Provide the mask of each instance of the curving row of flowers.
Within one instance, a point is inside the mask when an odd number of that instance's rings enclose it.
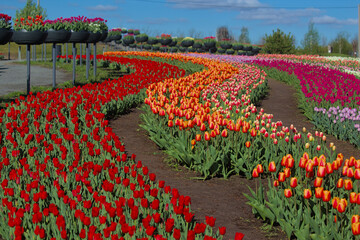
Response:
[[[214,55],[200,55],[190,54],[196,56],[234,62],[255,64],[264,68],[270,77],[283,81],[293,86],[298,89],[300,106],[304,109],[306,116],[313,121],[317,128],[321,129],[341,139],[349,141],[359,147],[360,146],[359,137],[359,126],[360,122],[359,118],[360,104],[360,80],[352,74],[344,72],[340,67],[335,68],[328,65],[320,64],[320,57],[312,56],[297,56],[291,61],[292,55],[288,56],[272,55],[262,55],[255,57],[241,57]],[[342,62],[358,62],[354,60],[342,60]]]
[[[139,91],[156,82],[161,82],[170,77],[178,78],[185,75],[185,71],[165,63],[130,58],[109,56],[99,59],[131,65],[134,72],[121,78],[83,86],[34,94],[19,98],[5,109],[0,110],[0,219],[0,235],[9,239],[129,239],[221,239],[227,230],[224,226],[214,231],[215,218],[207,216],[204,223],[195,222],[190,206],[191,197],[180,195],[176,189],[166,185],[164,181],[157,181],[156,176],[132,156],[125,155],[125,147],[109,126],[106,116],[123,112],[143,99],[144,91]],[[234,237],[241,240],[243,235],[239,233]]]
[[[185,77],[152,84],[147,91],[147,113],[144,118],[146,123],[144,127],[150,131],[152,139],[171,154],[186,165],[202,173],[204,177],[220,175],[226,177],[234,172],[255,178],[263,174],[270,175],[268,192],[261,186],[248,197],[249,203],[257,214],[271,223],[278,222],[288,235],[301,239],[351,239],[360,233],[360,218],[357,211],[360,197],[357,182],[360,178],[360,161],[353,157],[344,159],[342,154],[336,154],[334,144],[327,145],[325,135],[321,132],[310,133],[303,129],[303,134],[291,126],[287,128],[279,122],[271,122],[272,116],[256,108],[251,100],[262,95],[261,87],[265,85],[263,81],[264,72],[252,66],[242,64],[236,61],[209,60],[203,55],[196,55],[192,62],[202,62],[207,68],[195,77]]]

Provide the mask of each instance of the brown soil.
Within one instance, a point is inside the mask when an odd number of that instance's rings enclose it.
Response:
[[[120,116],[116,119],[111,121],[110,125],[126,146],[126,150],[132,154],[136,154],[136,159],[141,161],[149,167],[150,171],[156,174],[158,180],[165,180],[166,184],[173,188],[177,188],[181,194],[190,196],[192,200],[192,209],[195,213],[196,220],[202,222],[205,220],[205,216],[212,216],[216,218],[216,226],[227,226],[227,232],[224,239],[233,239],[236,232],[241,232],[245,234],[244,239],[277,239],[287,239],[286,235],[277,226],[271,230],[266,230],[266,226],[262,220],[255,217],[250,206],[246,204],[247,200],[242,193],[249,193],[248,186],[255,189],[255,181],[246,179],[239,176],[232,176],[227,180],[215,178],[210,180],[202,181],[192,179],[199,174],[190,171],[170,161],[168,156],[159,149],[154,142],[149,139],[146,131],[139,127],[141,110],[137,109],[132,109],[130,113],[125,115]],[[297,107],[294,89],[286,84],[270,79],[269,82],[270,91],[268,96],[259,104],[266,112],[274,114],[274,120],[282,120],[285,126],[292,124],[300,130],[303,126],[309,129],[313,129],[313,125],[302,115],[301,111]],[[343,152],[346,157],[353,155],[359,156],[359,150],[345,142],[336,140],[334,137],[327,136],[328,142],[334,142],[337,147],[337,152]]]

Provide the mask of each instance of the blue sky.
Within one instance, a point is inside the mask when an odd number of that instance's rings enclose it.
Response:
[[[296,45],[300,45],[308,28],[309,21],[313,22],[321,37],[321,43],[327,43],[334,39],[339,33],[345,32],[348,36],[350,41],[357,36],[358,28],[358,1],[352,0],[313,0],[291,1],[279,0],[275,1],[265,0],[149,0],[109,0],[105,1],[87,0],[40,0],[40,5],[47,10],[48,19],[54,19],[58,17],[84,16],[91,17],[101,17],[108,20],[109,28],[121,27],[137,29],[152,36],[160,35],[161,33],[172,34],[172,36],[215,36],[217,27],[227,26],[236,38],[240,35],[242,26],[248,28],[251,42],[255,44],[266,34],[270,34],[278,28],[287,33],[291,32],[295,36]],[[25,7],[26,0],[16,0],[10,1],[0,0],[0,11],[14,17],[16,10]]]

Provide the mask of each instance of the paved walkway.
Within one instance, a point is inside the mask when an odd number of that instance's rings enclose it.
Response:
[[[22,91],[26,92],[26,86],[27,68],[25,64],[16,64],[15,61],[0,61],[0,96],[8,94],[15,91]],[[52,69],[36,66],[32,65],[30,72],[30,82],[31,86],[52,86],[53,76]],[[61,71],[57,70],[56,77],[56,84],[62,83],[72,79],[72,75]]]

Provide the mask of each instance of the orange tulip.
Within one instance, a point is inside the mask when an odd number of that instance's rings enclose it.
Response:
[[[274,180],[273,185],[274,187],[278,187],[279,185],[279,181],[278,180]]]
[[[352,167],[348,168],[347,172],[347,176],[350,178],[352,178],[354,176],[354,172],[352,168],[350,168]]]
[[[345,212],[346,208],[346,206],[344,202],[342,201],[340,201],[337,207],[337,211],[340,213],[341,213]]]
[[[285,173],[284,172],[280,172],[278,176],[278,181],[280,182],[284,182],[286,178],[285,175]]]
[[[259,177],[259,173],[257,169],[258,168],[254,168],[252,173],[252,177],[255,178]]]
[[[315,197],[319,199],[322,198],[323,190],[323,188],[322,187],[319,187],[315,188]]]
[[[286,164],[287,168],[291,168],[294,167],[294,159],[292,157],[288,157],[290,158],[287,158],[287,160]]]
[[[360,216],[358,215],[352,215],[351,222],[351,223],[355,223],[360,221]]]
[[[324,190],[323,193],[322,200],[325,202],[329,202],[331,199],[331,192],[327,190]]]
[[[296,177],[292,177],[290,180],[290,186],[293,188],[295,188],[298,184],[297,178]]]
[[[305,168],[308,160],[302,157],[301,159],[300,157],[299,166],[301,168]]]
[[[353,183],[351,179],[345,179],[344,182],[344,188],[347,190],[351,190],[353,187]]]
[[[196,134],[195,140],[197,141],[201,141],[201,135],[200,134]]]
[[[326,168],[324,166],[320,166],[318,167],[317,176],[323,178],[324,177],[326,172]]]
[[[292,192],[291,189],[285,189],[284,192],[284,194],[286,198],[290,198],[292,196]]]
[[[354,192],[351,192],[349,196],[350,203],[357,203],[357,196],[358,194]]]
[[[272,172],[276,172],[276,165],[274,161],[273,161],[269,163],[269,171]]]
[[[340,199],[338,197],[334,197],[332,200],[332,205],[334,209],[337,209],[338,203],[339,205]]]
[[[251,142],[249,141],[248,140],[245,144],[245,145],[248,149],[251,145]]]
[[[173,127],[174,125],[173,121],[171,120],[169,120],[168,123],[168,127]]]
[[[355,179],[359,180],[360,178],[360,169],[355,169],[354,175]]]
[[[225,129],[221,132],[221,136],[225,138],[229,135],[228,134],[227,129]]]
[[[309,189],[304,189],[304,198],[307,199],[311,198],[312,194],[311,190]]]
[[[195,145],[196,144],[196,140],[194,139],[192,139],[191,142],[192,145]]]
[[[291,173],[291,172],[290,168],[285,168],[284,171],[285,177],[288,178],[290,177]]]
[[[204,135],[204,139],[207,141],[211,140],[210,139],[210,134],[206,131]]]
[[[320,187],[322,185],[323,179],[324,178],[317,177],[314,182],[314,187]]]
[[[326,174],[329,174],[333,173],[333,167],[331,163],[326,163]]]
[[[353,235],[359,235],[360,233],[360,223],[358,222],[354,222],[356,223],[352,223],[351,226]]]
[[[344,184],[344,182],[343,178],[340,178],[337,182],[337,188],[342,188]]]

